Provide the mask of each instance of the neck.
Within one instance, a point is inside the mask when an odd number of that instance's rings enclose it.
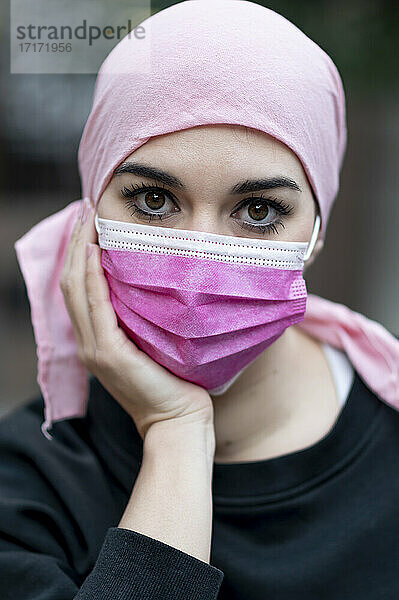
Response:
[[[215,462],[233,462],[259,460],[274,457],[301,449],[316,442],[329,431],[336,419],[340,409],[331,371],[320,342],[308,336],[296,326],[291,326],[249,366],[223,395],[212,396],[216,439]]]

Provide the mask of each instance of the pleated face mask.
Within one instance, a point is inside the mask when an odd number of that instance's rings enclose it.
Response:
[[[95,223],[102,252],[101,262],[110,290],[110,298],[121,328],[138,347],[177,376],[203,387],[215,395],[224,393],[247,366],[251,363],[290,326],[305,320],[307,290],[303,275],[304,262],[310,257],[319,231],[320,217],[316,217],[310,242],[270,241],[117,221],[100,218],[95,214]]]

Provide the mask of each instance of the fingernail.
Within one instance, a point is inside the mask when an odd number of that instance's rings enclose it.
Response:
[[[88,243],[86,245],[86,253],[88,259],[91,255],[93,251],[94,244]]]

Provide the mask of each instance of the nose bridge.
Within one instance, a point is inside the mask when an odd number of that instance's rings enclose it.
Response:
[[[193,203],[192,208],[185,220],[184,229],[195,231],[199,231],[218,234],[223,233],[223,229],[226,225],[221,216],[219,205],[215,197],[214,201],[208,198],[199,199]]]

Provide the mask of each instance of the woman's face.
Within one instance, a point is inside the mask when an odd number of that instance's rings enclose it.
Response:
[[[263,132],[237,125],[204,125],[154,137],[131,154],[115,171],[98,204],[98,216],[106,219],[168,227],[259,239],[309,242],[312,233],[316,209],[310,186],[299,159],[287,146]],[[313,253],[312,258],[322,247],[320,240]]]

